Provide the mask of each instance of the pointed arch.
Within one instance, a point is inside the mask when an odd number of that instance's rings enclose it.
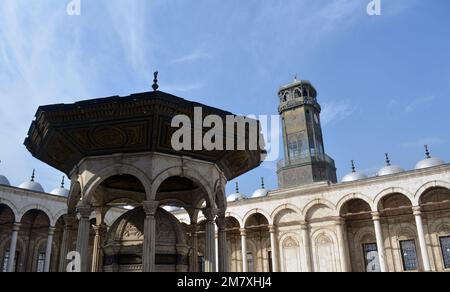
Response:
[[[350,193],[352,194],[348,194],[342,198],[340,200],[337,204],[337,206],[336,208],[339,213],[341,212],[343,206],[348,202],[354,199],[358,199],[363,201],[367,203],[371,208],[371,209],[373,212],[377,211],[376,206],[371,198],[361,193]]]

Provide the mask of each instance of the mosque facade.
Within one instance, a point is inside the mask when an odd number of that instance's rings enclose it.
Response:
[[[255,159],[260,153],[200,154],[195,157],[174,153],[167,147],[167,121],[171,113],[179,111],[189,114],[192,104],[154,89],[153,93],[85,102],[66,107],[60,105],[40,108],[25,145],[34,156],[65,173],[70,179],[70,190],[64,184],[47,193],[38,182],[38,173],[33,172],[30,180],[16,187],[11,185],[6,175],[0,175],[0,272],[65,272],[71,264],[67,254],[74,250],[83,258],[79,271],[108,272],[157,271],[162,272],[389,272],[450,272],[450,165],[435,157],[426,149],[424,159],[419,161],[413,170],[406,170],[391,163],[387,153],[385,165],[375,176],[370,177],[358,171],[353,161],[350,173],[338,183],[334,160],[325,153],[316,88],[308,81],[295,80],[279,90],[279,110],[283,127],[284,157],[278,164],[278,190],[267,190],[261,180],[261,188],[248,196],[240,192],[237,184],[235,193],[225,196],[225,183],[258,166],[262,162]],[[141,140],[140,128],[150,124],[156,139]],[[61,118],[66,118],[68,136],[60,136],[54,125],[61,125]],[[81,123],[86,112],[95,121],[89,127]],[[105,125],[110,113],[117,117],[113,126]],[[65,151],[67,145],[78,145],[77,150]],[[222,114],[221,110],[205,107],[207,111]],[[125,153],[115,150],[124,148],[131,150]],[[150,116],[146,111],[159,113]]]

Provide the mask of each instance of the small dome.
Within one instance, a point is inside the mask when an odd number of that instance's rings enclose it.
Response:
[[[352,161],[352,172],[346,175],[342,180],[342,182],[351,182],[360,180],[368,178],[368,176],[363,173],[359,172],[356,171],[356,167],[355,166],[354,161]]]
[[[384,176],[399,173],[404,172],[405,170],[399,166],[393,165],[391,165],[391,162],[389,158],[389,154],[387,153],[385,154],[386,158],[386,166],[379,170],[380,171],[376,174],[379,176]]]
[[[236,193],[232,194],[227,197],[227,202],[234,202],[239,201],[245,199],[245,197],[244,195],[240,193],[239,189],[239,185],[237,181],[236,183]]]
[[[445,164],[446,163],[442,160],[438,158],[431,157],[423,160],[417,163],[415,167],[416,170],[421,169],[428,168]]]
[[[67,197],[69,197],[69,190],[68,190],[64,188],[59,187],[52,190],[50,194],[58,196]]]
[[[31,181],[22,183],[23,184],[19,185],[19,188],[28,190],[38,192],[45,192],[42,186],[38,183],[34,181],[35,175],[35,170],[33,170]]]
[[[9,181],[5,176],[1,175],[0,176],[0,185],[10,186],[10,182]]]
[[[256,190],[253,194],[252,197],[253,198],[257,198],[266,197],[268,195],[269,191],[265,188],[264,179],[265,178],[261,178],[261,188]]]
[[[31,181],[29,182],[25,182],[20,185],[19,184],[19,188],[28,190],[32,191],[41,192],[45,192],[43,188],[40,184],[36,182]]]
[[[428,168],[437,166],[445,164],[445,162],[439,158],[431,157],[431,155],[428,149],[428,147],[429,146],[425,145],[426,155],[426,159],[423,160],[417,163],[415,167],[416,170]]]
[[[65,177],[63,176],[62,180],[61,185],[60,187],[56,188],[50,192],[50,194],[58,196],[66,197],[70,197],[69,196],[70,191],[64,188],[64,181]]]

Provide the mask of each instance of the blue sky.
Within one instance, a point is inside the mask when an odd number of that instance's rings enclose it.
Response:
[[[59,183],[61,174],[31,157],[23,145],[29,125],[39,105],[74,101],[104,96],[121,95],[151,90],[154,69],[160,70],[160,90],[241,114],[277,114],[277,89],[292,80],[294,74],[313,83],[319,92],[319,101],[323,107],[322,115],[326,152],[336,160],[339,179],[349,170],[349,160],[356,160],[359,169],[372,175],[384,164],[384,152],[390,152],[392,161],[408,169],[424,157],[423,144],[430,144],[433,154],[450,162],[449,132],[450,84],[450,2],[446,0],[382,0],[382,15],[370,17],[366,12],[367,0],[194,0],[95,0],[81,0],[81,16],[68,16],[65,9],[70,0],[1,0],[0,5],[0,151],[0,173],[7,175],[13,185],[29,180],[32,168],[37,168],[37,178],[48,192]],[[242,192],[249,195],[259,186],[259,177],[264,176],[268,187],[274,189],[277,183],[274,163],[266,163],[259,168],[239,178]],[[228,194],[234,190],[234,183],[229,183]]]

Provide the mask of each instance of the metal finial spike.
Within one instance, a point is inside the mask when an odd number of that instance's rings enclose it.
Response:
[[[265,188],[264,178],[262,176],[261,181],[261,185],[262,189],[266,189]]]
[[[236,193],[239,193],[239,184],[240,183],[236,182]]]
[[[298,76],[296,72],[294,75],[294,82],[297,82],[298,80]]]
[[[65,176],[62,177],[61,188],[64,188],[65,180]]]
[[[351,160],[352,170],[353,173],[357,172],[356,171],[356,169],[354,160]]]
[[[34,182],[35,176],[35,170],[34,168],[32,174],[31,178],[31,182]]]
[[[425,151],[427,152],[425,152],[427,159],[430,159],[431,158],[431,154],[429,150],[428,145],[423,146],[425,147]]]
[[[154,74],[154,78],[152,87],[154,91],[157,91],[159,87],[158,82],[158,76],[159,72],[157,71],[155,71]]]
[[[387,153],[385,153],[386,160],[386,164],[387,166],[391,166],[391,162],[389,156],[389,154]]]

